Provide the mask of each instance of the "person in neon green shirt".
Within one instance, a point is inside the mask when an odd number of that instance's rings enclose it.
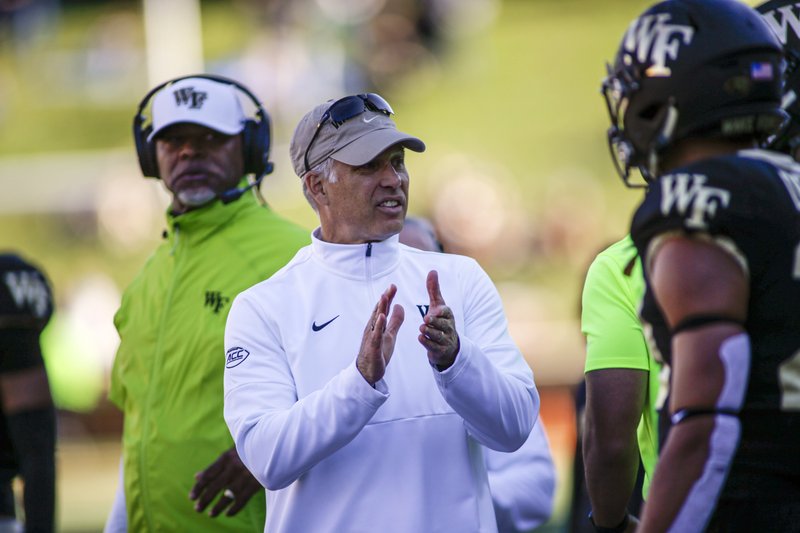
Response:
[[[231,302],[240,292],[274,274],[310,241],[310,233],[277,216],[252,194],[245,194],[269,170],[269,120],[255,97],[238,83],[218,77],[193,76],[170,81],[145,96],[133,125],[143,174],[161,179],[172,197],[164,240],[123,295],[121,306],[114,319],[121,341],[113,366],[110,398],[124,413],[121,479],[125,491],[119,491],[105,531],[263,532],[266,514],[262,487],[240,460],[223,417],[224,329]],[[239,98],[244,93],[257,105],[256,119],[246,119]],[[149,126],[143,126],[143,110],[153,94]],[[247,186],[246,175],[251,173],[256,179]]]
[[[620,527],[620,531],[632,530],[637,520],[628,516],[627,504],[635,485],[640,456],[645,472],[642,497],[646,496],[658,455],[658,434],[657,413],[660,366],[651,356],[638,314],[638,307],[644,291],[641,262],[629,235],[598,254],[590,267],[583,288],[581,326],[587,342],[585,370],[586,390],[585,426],[583,436],[583,454],[587,487],[592,506],[592,524],[607,528]]]

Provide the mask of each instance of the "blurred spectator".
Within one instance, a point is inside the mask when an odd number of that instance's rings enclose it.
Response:
[[[525,443],[515,452],[505,453],[482,446],[499,533],[519,533],[531,530],[545,523],[552,515],[555,492],[556,476],[549,444],[542,420],[539,418]],[[445,252],[433,226],[427,219],[409,216],[405,221],[400,237],[400,243],[423,250],[437,252]]]
[[[10,43],[18,50],[39,39],[51,34],[49,30],[54,24],[60,8],[60,0],[0,0],[0,46]]]

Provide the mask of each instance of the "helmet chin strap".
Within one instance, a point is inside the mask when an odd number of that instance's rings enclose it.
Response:
[[[647,168],[642,170],[645,177],[649,182],[658,176],[658,170],[659,160],[658,153],[661,149],[669,144],[672,139],[678,119],[679,112],[674,104],[674,99],[671,98],[666,110],[666,115],[661,129],[649,152],[648,157]]]

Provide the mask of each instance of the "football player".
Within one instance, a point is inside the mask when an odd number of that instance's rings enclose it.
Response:
[[[800,3],[790,0],[771,0],[756,7],[757,11],[761,13],[784,47],[786,62],[782,107],[790,115],[790,120],[787,126],[768,143],[771,149],[789,154],[796,160],[800,160]]]
[[[0,531],[20,531],[15,515],[15,504],[11,481],[18,475],[25,481],[23,495],[26,533],[52,532],[54,528],[55,500],[55,412],[39,344],[40,333],[49,320],[53,310],[51,291],[45,277],[38,269],[14,254],[0,254]]]
[[[779,133],[788,116],[781,108],[783,53],[778,39],[755,10],[735,0],[670,0],[652,6],[630,24],[602,86],[611,119],[609,141],[617,168],[627,184],[635,168],[647,181],[647,192],[633,219],[631,233],[643,262],[646,287],[641,313],[659,355],[671,368],[670,410],[673,424],[659,459],[639,531],[796,531],[800,522],[800,454],[796,453],[800,411],[800,167],[786,155],[757,149],[766,139]]]

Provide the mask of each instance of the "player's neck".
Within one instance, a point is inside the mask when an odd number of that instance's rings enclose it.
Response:
[[[660,169],[663,174],[674,168],[691,164],[706,159],[731,154],[743,149],[756,148],[756,143],[752,140],[738,140],[711,138],[689,138],[678,142],[662,155]]]

